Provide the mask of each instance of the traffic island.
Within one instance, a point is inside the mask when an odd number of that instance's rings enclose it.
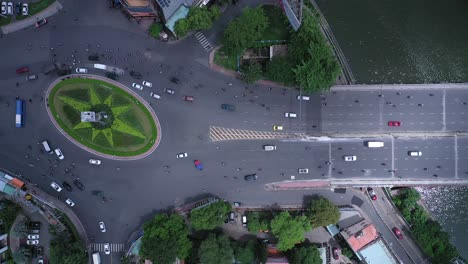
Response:
[[[55,81],[49,88],[46,104],[48,113],[55,126],[69,139],[82,148],[102,157],[114,159],[131,160],[143,158],[153,152],[160,140],[159,123],[154,112],[141,97],[134,92],[119,83],[97,76],[87,76],[71,75]]]

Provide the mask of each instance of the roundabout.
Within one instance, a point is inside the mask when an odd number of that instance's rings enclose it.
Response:
[[[146,102],[136,94],[119,83],[105,80],[99,77],[87,76],[83,79],[79,76],[69,76],[55,81],[49,88],[47,93],[46,108],[48,113],[56,128],[60,130],[67,138],[80,147],[96,155],[107,158],[129,160],[139,159],[147,156],[155,150],[160,140],[160,127],[159,122],[152,108],[146,106]]]

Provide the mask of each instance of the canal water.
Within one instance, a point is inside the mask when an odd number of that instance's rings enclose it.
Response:
[[[444,1],[428,0],[345,0],[316,0],[329,24],[339,44],[349,63],[353,73],[358,83],[369,84],[392,83],[429,83],[452,82],[468,82],[468,0],[448,0]],[[439,187],[435,188],[418,188],[428,208],[451,236],[455,244],[464,258],[468,260],[468,188],[460,187]]]

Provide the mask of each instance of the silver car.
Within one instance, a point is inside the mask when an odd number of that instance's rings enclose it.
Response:
[[[106,228],[104,222],[102,221],[100,222],[99,223],[99,227],[101,232],[106,232]]]
[[[343,156],[343,159],[346,161],[356,161],[357,159],[358,158],[354,155],[345,155],[347,156]]]
[[[177,154],[177,158],[185,158],[189,155],[185,152],[183,153],[181,153]]]
[[[104,251],[106,255],[109,255],[110,253],[110,244],[109,243],[105,243],[104,246]]]
[[[57,183],[53,182],[49,185],[52,187],[52,188],[58,192],[61,192],[62,189]]]
[[[133,82],[132,87],[139,90],[143,90],[143,86],[139,84],[135,83],[134,84]]]
[[[89,162],[89,164],[94,165],[100,165],[101,163],[101,161],[97,159],[90,159]]]

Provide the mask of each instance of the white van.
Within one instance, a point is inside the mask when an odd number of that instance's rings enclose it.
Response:
[[[95,252],[95,254],[94,252],[92,256],[93,260],[93,264],[101,264],[101,260],[99,252]]]
[[[297,116],[297,114],[292,112],[285,112],[284,115],[286,117],[292,118],[296,118]]]
[[[46,140],[42,142],[42,144],[45,150],[48,154],[52,154],[54,153],[50,147],[47,141]]]
[[[367,141],[366,144],[367,147],[372,148],[377,148],[384,147],[384,142],[374,141]]]
[[[420,151],[408,151],[408,155],[413,157],[417,157],[422,156],[422,152]]]
[[[274,145],[264,145],[263,148],[265,151],[271,151],[276,150],[276,146]]]

